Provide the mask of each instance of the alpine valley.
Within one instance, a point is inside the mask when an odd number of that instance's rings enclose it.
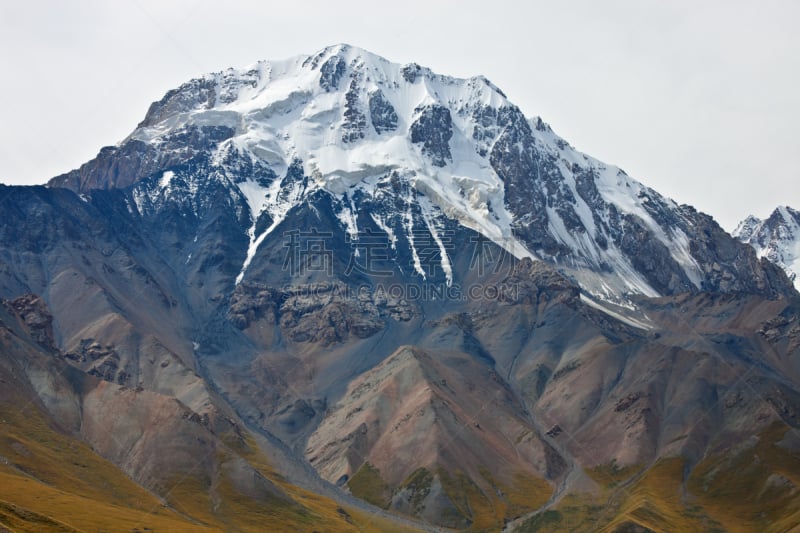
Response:
[[[576,151],[539,117],[528,117],[485,77],[456,80],[415,64],[397,65],[359,48],[338,44],[316,54],[205,75],[166,93],[122,143],[101,149],[96,158],[40,187],[0,186],[0,528],[12,531],[767,531],[790,532],[800,525],[800,295],[768,246],[769,223],[751,219],[733,238],[709,216],[660,195],[617,168]]]

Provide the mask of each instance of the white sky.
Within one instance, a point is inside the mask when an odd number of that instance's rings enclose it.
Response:
[[[624,168],[630,175],[670,197],[713,215],[728,230],[749,213],[764,217],[779,203],[800,208],[800,89],[800,2],[791,0],[729,1],[642,0],[452,1],[266,1],[213,2],[208,0],[64,1],[0,1],[0,100],[5,104],[0,123],[0,183],[39,184],[94,157],[100,147],[121,141],[144,116],[149,104],[191,77],[233,66],[315,52],[328,45],[347,42],[401,63],[414,61],[443,74],[465,77],[484,73],[529,115],[539,115],[579,150]]]

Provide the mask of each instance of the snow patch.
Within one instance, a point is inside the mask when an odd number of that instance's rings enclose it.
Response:
[[[410,208],[405,213],[403,217],[403,225],[408,242],[411,250],[414,269],[423,279],[427,279],[425,271],[422,267],[419,255],[415,246],[413,214]]]
[[[654,325],[647,319],[646,315],[641,316],[646,320],[643,320],[629,316],[624,315],[621,313],[613,310],[599,302],[594,300],[582,293],[580,296],[581,301],[589,306],[602,312],[630,326],[637,328],[637,329],[650,330],[654,329]]]
[[[350,238],[353,241],[358,241],[359,233],[357,219],[358,212],[352,197],[344,194],[340,202],[339,210],[336,214],[337,219],[341,222]]]
[[[370,214],[373,221],[381,230],[387,234],[391,249],[396,251],[397,238],[392,228],[380,217],[374,214]]]
[[[263,192],[263,202],[261,199],[261,192],[256,190],[255,185],[246,185],[243,192],[251,208],[252,224],[247,232],[250,242],[242,268],[235,281],[236,286],[241,282],[260,245],[285,218],[288,213],[298,202],[303,193],[302,182],[292,182],[286,189],[282,189],[282,180],[276,177],[270,185]],[[260,234],[256,236],[257,222],[264,211],[271,217],[272,223]]]
[[[440,234],[444,229],[439,217],[434,213],[435,208],[427,197],[420,197],[419,202],[422,212],[423,218],[430,233],[439,250],[441,265],[446,277],[446,284],[448,287],[452,286],[453,280],[453,272],[449,256],[448,257],[447,249]]]

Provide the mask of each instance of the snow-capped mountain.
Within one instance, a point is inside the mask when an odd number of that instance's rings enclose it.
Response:
[[[733,232],[733,236],[745,243],[750,244],[756,251],[759,257],[765,257],[783,268],[796,287],[800,289],[800,279],[797,274],[800,270],[800,212],[787,206],[778,206],[767,219],[762,220],[751,215],[741,222]]]
[[[0,187],[0,413],[14,439],[0,439],[2,499],[27,510],[12,522],[55,519],[76,529],[129,529],[310,530],[534,530],[556,522],[563,530],[791,530],[800,511],[800,443],[792,436],[800,411],[800,297],[782,269],[693,209],[675,204],[620,171],[573,149],[539,118],[528,118],[485,78],[445,78],[415,64],[401,66],[342,44],[316,54],[213,74],[186,83],[154,103],[130,136],[76,170],[51,180],[48,187]],[[107,511],[113,507],[144,505],[142,519]],[[51,506],[54,487],[70,496],[68,506]],[[98,512],[73,514],[74,500]],[[134,482],[154,499],[121,488]]]
[[[621,302],[627,294],[660,295],[704,289],[767,291],[771,283],[754,256],[735,254],[720,259],[716,251],[736,246],[711,218],[661,196],[616,168],[576,151],[539,118],[529,118],[485,77],[460,79],[439,75],[415,64],[399,65],[349,45],[336,45],[311,56],[261,62],[241,70],[231,69],[190,81],[152,105],[143,122],[118,146],[107,148],[80,169],[53,179],[49,184],[80,190],[132,187],[133,209],[141,213],[156,210],[167,200],[198,206],[210,200],[208,192],[197,194],[215,180],[242,221],[248,244],[235,283],[246,279],[251,262],[264,241],[293,210],[322,194],[332,202],[342,230],[355,240],[369,219],[393,242],[408,247],[412,272],[426,278],[415,237],[420,230],[431,237],[448,284],[453,283],[446,232],[450,222],[478,233],[518,257],[530,257],[550,261],[591,295]]]

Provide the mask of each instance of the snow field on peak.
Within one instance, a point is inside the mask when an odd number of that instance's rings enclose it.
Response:
[[[280,177],[266,188],[250,179],[237,185],[250,210],[252,223],[247,232],[249,243],[246,259],[236,282],[240,282],[263,240],[310,191],[325,190],[340,208],[336,215],[349,237],[358,238],[358,208],[354,202],[354,192],[360,189],[369,194],[378,180],[392,173],[400,176],[422,195],[407,201],[419,203],[424,223],[441,251],[442,269],[452,284],[452,268],[441,237],[443,215],[491,240],[515,256],[537,258],[512,232],[514,217],[506,208],[505,185],[472,137],[477,122],[472,113],[488,106],[495,109],[514,106],[483,77],[460,79],[437,75],[422,67],[398,65],[360,49],[338,44],[312,56],[300,56],[282,61],[260,62],[242,71],[231,69],[205,77],[216,85],[213,106],[201,105],[169,116],[157,124],[136,130],[131,137],[157,142],[161,136],[188,125],[225,125],[234,129],[234,137],[225,142],[265,163],[279,177],[297,160],[302,162],[304,174],[310,178],[307,190],[292,181],[282,193]],[[554,156],[566,186],[571,191],[572,207],[587,231],[569,231],[555,208],[547,206],[548,232],[573,253],[561,264],[571,269],[584,288],[601,299],[633,292],[654,296],[658,294],[612,241],[601,249],[594,237],[600,231],[594,219],[597,215],[607,223],[607,213],[601,209],[596,214],[577,191],[575,165],[592,170],[597,191],[605,203],[615,205],[619,212],[634,215],[664,244],[695,286],[700,287],[703,273],[690,253],[688,236],[679,229],[662,228],[643,205],[651,198],[664,199],[615,167],[608,166],[573,149],[539,120],[528,119],[537,149]],[[448,112],[453,132],[446,140],[449,155],[437,167],[419,144],[411,143],[411,128],[425,106],[440,106]],[[375,128],[368,99],[378,93],[397,116],[394,128]],[[414,219],[410,212],[400,214],[417,274],[425,276],[414,240]],[[264,211],[273,219],[269,228],[256,236],[256,223]],[[398,240],[388,221],[372,216],[394,244]],[[358,106],[356,125],[347,124],[347,106]],[[355,129],[355,136],[345,137],[346,127]],[[667,199],[668,206],[677,212],[678,206]]]
[[[484,80],[476,78],[463,83],[444,77],[422,77],[415,83],[406,83],[398,65],[372,59],[362,63],[356,81],[364,86],[361,95],[380,90],[398,115],[396,131],[377,134],[368,118],[363,138],[354,143],[343,142],[340,126],[345,105],[345,91],[326,92],[317,87],[318,71],[309,69],[298,59],[284,62],[278,70],[270,63],[260,64],[261,84],[255,88],[245,88],[238,99],[228,104],[216,102],[221,111],[234,112],[241,117],[236,136],[231,142],[265,162],[280,175],[294,158],[302,160],[306,174],[314,181],[314,189],[323,189],[336,198],[342,209],[336,214],[350,236],[357,238],[356,210],[352,196],[354,190],[365,185],[366,181],[396,171],[411,178],[411,185],[432,200],[424,207],[425,221],[439,246],[443,249],[434,212],[434,203],[440,212],[481,233],[518,257],[533,256],[511,233],[511,216],[505,208],[503,184],[486,160],[476,153],[474,143],[462,133],[472,129],[468,118],[452,112],[453,136],[450,140],[452,159],[444,168],[434,167],[409,139],[409,130],[419,106],[434,104],[450,106],[500,105],[508,103]],[[255,222],[264,208],[272,216],[272,209],[259,204],[266,195],[274,200],[278,191],[266,192],[253,181],[239,185],[255,218],[248,232],[251,244],[238,284],[266,234],[254,236]],[[416,271],[424,276],[412,235],[409,239]],[[441,262],[449,283],[452,283],[452,269],[445,250]],[[413,233],[413,221],[407,217],[405,231]],[[339,83],[342,87],[350,78],[344,77]],[[209,111],[197,111],[197,117]],[[300,195],[289,195],[299,201]]]

